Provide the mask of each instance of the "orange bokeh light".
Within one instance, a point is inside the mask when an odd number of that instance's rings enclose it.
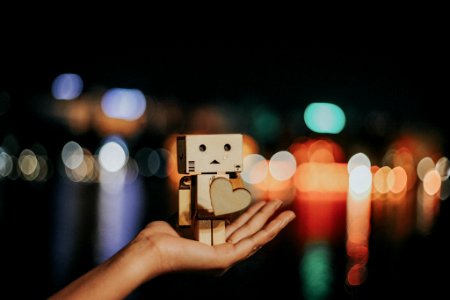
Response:
[[[407,175],[405,170],[401,167],[394,167],[389,173],[387,177],[387,184],[389,188],[390,191],[394,193],[399,193],[406,189],[407,183]]]

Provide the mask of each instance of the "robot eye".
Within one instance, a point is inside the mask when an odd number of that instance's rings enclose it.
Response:
[[[206,151],[206,146],[203,144],[202,143],[199,147],[199,150],[202,152]]]
[[[225,152],[226,151],[230,151],[231,149],[231,145],[229,144],[225,144],[224,147]]]

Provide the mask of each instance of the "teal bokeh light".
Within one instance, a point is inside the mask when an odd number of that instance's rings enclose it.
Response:
[[[325,133],[336,134],[342,131],[344,127],[346,122],[346,118],[344,113],[342,109],[338,106],[334,104],[328,103],[310,103],[304,113],[304,119],[306,124],[308,128],[315,132],[320,133]]]
[[[321,241],[306,245],[304,255],[299,267],[300,277],[302,281],[302,290],[305,299],[312,300],[318,300],[327,299],[331,291],[331,287],[333,279],[332,260],[332,254],[329,246],[325,241],[319,242]]]

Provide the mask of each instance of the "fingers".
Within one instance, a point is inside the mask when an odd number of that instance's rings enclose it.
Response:
[[[253,248],[258,249],[273,239],[287,224],[295,218],[294,212],[290,211],[284,211],[273,220],[265,227],[261,230],[254,234],[251,238],[255,244]]]
[[[226,227],[226,238],[227,238],[243,225],[268,202],[262,201],[258,201],[252,205],[231,224]]]
[[[242,239],[234,245],[232,263],[234,263],[240,260],[247,258],[253,254],[263,246],[270,241],[291,221],[295,218],[294,212],[289,210],[290,211],[284,211],[262,229],[257,232],[253,235]]]
[[[246,221],[240,226],[227,238],[227,242],[232,243],[236,243],[245,238],[250,236],[254,234],[262,228],[277,209],[282,205],[282,201],[271,201],[266,204],[261,206],[259,210],[256,211],[256,208],[250,213],[240,221]]]

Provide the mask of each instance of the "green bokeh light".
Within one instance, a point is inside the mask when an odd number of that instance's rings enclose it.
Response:
[[[275,112],[264,107],[260,107],[253,111],[251,116],[252,120],[251,135],[255,136],[258,141],[265,142],[271,142],[277,139],[281,130],[282,123],[279,117]]]
[[[344,127],[346,122],[346,118],[344,113],[342,109],[338,106],[334,104],[328,103],[310,103],[304,113],[304,119],[306,124],[308,128],[315,132],[320,133],[325,133],[336,134],[342,131]]]
[[[316,242],[318,243],[313,243],[306,246],[304,255],[299,267],[300,276],[302,281],[302,288],[305,299],[312,300],[326,299],[330,295],[331,285],[333,280],[332,276],[331,257],[331,250],[326,242]]]

